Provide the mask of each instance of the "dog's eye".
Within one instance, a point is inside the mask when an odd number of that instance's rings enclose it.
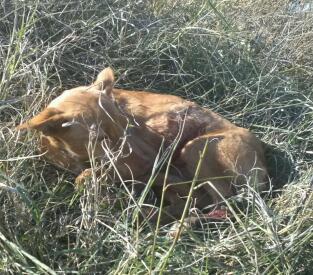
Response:
[[[62,127],[65,127],[63,128],[68,127],[75,125],[78,125],[80,123],[78,122],[73,119],[72,121],[69,121],[62,123]]]

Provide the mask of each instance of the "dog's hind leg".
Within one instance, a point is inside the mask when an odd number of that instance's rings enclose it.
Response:
[[[226,198],[236,194],[237,187],[242,187],[249,181],[253,182],[256,190],[261,191],[266,188],[268,178],[263,153],[263,149],[259,140],[251,133],[247,130],[242,128],[230,128],[230,129],[209,133],[196,138],[188,142],[182,149],[179,157],[178,162],[182,171],[186,177],[193,178],[198,165],[200,153],[204,150],[206,142],[207,144],[206,151],[203,158],[197,181],[201,183],[209,182],[215,186],[212,188],[207,184],[203,184],[203,190],[209,194],[212,200],[206,204],[217,203],[221,201],[221,195]],[[199,207],[204,207],[204,203],[203,199]]]

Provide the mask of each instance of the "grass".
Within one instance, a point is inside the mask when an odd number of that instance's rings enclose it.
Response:
[[[313,174],[313,88],[312,84],[313,66],[312,52],[313,34],[313,12],[293,10],[288,0],[233,0],[135,1],[125,0],[53,1],[16,1],[3,1],[0,8],[0,141],[0,272],[7,274],[72,274],[76,273],[127,274],[169,273],[174,274],[311,274],[313,262],[313,198],[312,194]],[[73,176],[46,163],[38,157],[36,149],[37,136],[33,133],[22,134],[14,131],[14,126],[38,112],[53,98],[66,89],[90,82],[102,68],[111,65],[118,76],[117,87],[152,90],[176,94],[210,108],[237,124],[251,129],[267,144],[269,169],[273,177],[273,182],[279,190],[264,199],[251,191],[240,202],[247,207],[235,211],[235,219],[220,223],[213,223],[197,229],[184,231],[174,245],[172,239],[167,237],[168,227],[161,228],[156,235],[152,228],[134,226],[131,217],[135,205],[123,189],[95,179],[83,190],[74,190]],[[232,209],[236,209],[236,202],[231,200],[229,204]]]

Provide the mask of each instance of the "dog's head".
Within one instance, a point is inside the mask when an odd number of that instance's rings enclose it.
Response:
[[[121,135],[123,130],[123,119],[113,100],[112,93],[114,81],[114,77],[112,69],[106,67],[98,76],[95,82],[89,86],[83,86],[64,91],[60,96],[56,98],[40,113],[26,122],[16,127],[18,130],[27,129],[32,129],[40,131],[42,135],[41,151],[45,151],[48,159],[58,165],[73,170],[80,170],[79,166],[89,159],[90,150],[88,150],[93,142],[95,156],[102,154],[101,141],[107,138],[111,142],[117,141]]]

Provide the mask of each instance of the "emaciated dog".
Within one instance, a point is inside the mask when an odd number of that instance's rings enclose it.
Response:
[[[57,165],[70,170],[78,176],[76,181],[80,182],[91,173],[89,161],[91,156],[99,160],[109,158],[110,152],[120,148],[120,153],[114,158],[114,168],[112,174],[117,172],[123,180],[144,182],[148,180],[161,153],[171,151],[169,170],[165,178],[163,169],[158,175],[153,186],[156,194],[160,195],[165,190],[164,198],[168,205],[163,209],[161,222],[165,224],[181,217],[191,185],[196,174],[197,182],[192,194],[192,204],[199,209],[221,202],[222,198],[228,198],[236,194],[238,189],[251,181],[259,192],[266,188],[268,179],[262,144],[253,134],[246,129],[238,127],[215,113],[194,103],[175,96],[142,91],[131,91],[114,88],[114,75],[111,68],[106,68],[98,76],[95,82],[88,86],[82,86],[65,91],[51,102],[43,111],[28,121],[18,126],[18,129],[34,129],[41,132],[41,150],[49,161]]]

